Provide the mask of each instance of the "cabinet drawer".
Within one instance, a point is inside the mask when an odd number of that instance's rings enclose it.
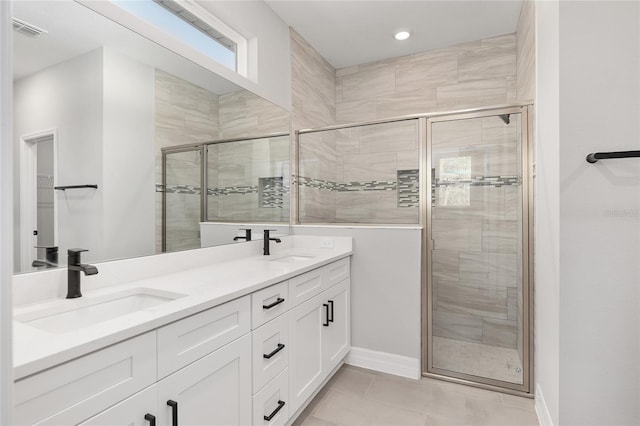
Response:
[[[250,331],[250,296],[241,298],[207,310],[163,327],[158,330],[158,374],[159,378],[165,377],[175,371],[197,360]]]
[[[339,283],[350,276],[350,256],[332,263],[324,267],[326,276],[326,281],[324,289],[329,288]]]
[[[253,341],[253,392],[256,393],[267,383],[277,376],[288,364],[289,345],[288,332],[288,314],[286,313],[263,325],[252,333]]]
[[[324,289],[323,282],[323,275],[324,268],[319,268],[311,271],[290,279],[289,282],[289,294],[290,308],[294,307],[320,293]]]
[[[287,311],[289,307],[288,280],[256,292],[251,295],[252,301],[252,328],[255,329],[259,327],[263,324]]]
[[[17,381],[14,385],[14,423],[18,425],[66,425],[77,424],[85,420],[155,382],[156,378],[156,335],[154,331],[106,348]]]
[[[287,368],[274,379],[270,382],[257,394],[253,398],[253,426],[267,426],[285,425],[289,417],[288,372]],[[272,416],[270,420],[264,420],[268,416]],[[272,414],[277,410],[275,415]]]

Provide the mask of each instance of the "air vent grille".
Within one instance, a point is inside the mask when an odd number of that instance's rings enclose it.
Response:
[[[43,34],[49,33],[43,29],[16,18],[12,18],[13,28],[16,31],[24,35],[31,37],[39,37]]]

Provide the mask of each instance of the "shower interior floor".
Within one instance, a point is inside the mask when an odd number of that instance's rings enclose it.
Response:
[[[433,366],[436,368],[504,381],[519,384],[523,384],[522,363],[518,350],[434,336],[433,341]]]

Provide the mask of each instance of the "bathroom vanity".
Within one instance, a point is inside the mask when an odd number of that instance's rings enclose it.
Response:
[[[72,299],[29,300],[29,294],[40,282],[46,295],[63,293],[59,276],[64,270],[13,277],[19,303],[14,312],[15,424],[70,425],[277,425],[290,424],[339,366],[350,349],[350,312],[349,303],[351,239],[290,236],[272,248],[272,256],[261,256],[261,241],[232,246],[220,247],[98,264],[100,275],[83,278],[83,298]],[[116,282],[128,271],[139,277],[126,281]],[[163,273],[145,277],[156,267]]]

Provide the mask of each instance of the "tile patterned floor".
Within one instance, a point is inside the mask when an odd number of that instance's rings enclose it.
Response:
[[[533,400],[432,379],[424,378],[418,381],[403,378],[345,365],[336,374],[293,424],[293,426],[434,426],[446,425],[467,426],[538,426]]]

